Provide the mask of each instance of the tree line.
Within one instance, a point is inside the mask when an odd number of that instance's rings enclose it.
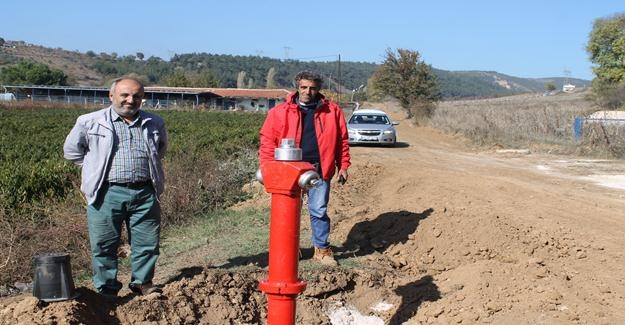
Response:
[[[590,56],[590,60],[594,65],[593,70],[595,77],[592,82],[592,85],[597,102],[601,106],[613,109],[623,108],[625,101],[625,12],[608,17],[596,19],[593,26],[586,49]]]

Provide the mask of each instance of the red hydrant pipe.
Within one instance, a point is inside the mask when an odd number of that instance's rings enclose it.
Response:
[[[298,276],[300,215],[301,201],[299,195],[292,196],[274,193],[272,197],[269,249],[269,272],[268,279],[259,283],[259,288],[268,295],[268,324],[274,325],[287,324],[295,324],[296,296],[305,289],[307,283],[299,281]]]
[[[272,194],[271,203],[269,253],[269,273],[267,279],[259,283],[259,289],[267,294],[268,304],[267,325],[294,325],[296,317],[296,296],[306,289],[306,283],[299,280],[298,276],[300,224],[302,200],[302,187],[310,186],[318,177],[311,164],[299,161],[283,161],[277,160],[265,163],[261,166],[259,178],[264,184],[267,192]],[[280,149],[287,150],[289,154],[286,159],[301,160],[301,150],[299,155],[290,156],[296,148],[293,148],[294,142],[285,143],[285,139]],[[276,151],[276,159],[282,157]]]

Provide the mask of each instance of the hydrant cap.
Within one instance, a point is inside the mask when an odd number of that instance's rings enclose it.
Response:
[[[295,147],[295,139],[289,138],[283,138],[280,147],[276,148],[274,152],[274,159],[277,161],[302,161],[302,150]]]
[[[298,180],[298,185],[303,189],[309,189],[313,187],[318,186],[320,183],[320,176],[317,172],[310,170],[303,173]]]

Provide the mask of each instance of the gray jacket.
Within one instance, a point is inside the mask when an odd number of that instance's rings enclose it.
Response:
[[[111,158],[115,133],[112,125],[111,116],[112,106],[98,111],[79,116],[74,126],[66,138],[63,149],[65,158],[82,167],[81,172],[82,176],[81,189],[85,196],[89,205],[95,202],[99,190],[106,179],[106,175]],[[164,189],[165,178],[161,160],[166,153],[168,142],[164,119],[154,114],[140,110],[138,111],[142,119],[141,125],[144,137],[148,145],[150,157],[150,174],[157,196],[161,195]]]

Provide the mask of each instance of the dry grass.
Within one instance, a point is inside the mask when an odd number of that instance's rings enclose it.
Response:
[[[430,125],[450,133],[463,135],[479,146],[484,146],[517,149],[530,149],[534,151],[566,154],[605,155],[607,150],[614,157],[623,157],[622,131],[614,130],[598,133],[584,130],[584,136],[579,143],[574,140],[573,125],[576,117],[583,117],[601,109],[588,99],[589,90],[573,93],[560,93],[550,96],[543,96],[539,94],[530,94],[478,100],[462,100],[441,102],[431,120]]]
[[[605,157],[625,158],[625,125],[621,123],[598,123],[585,123],[583,126],[583,134],[578,144],[578,153],[584,155],[600,156]]]
[[[49,202],[49,204],[42,204],[27,207],[32,218],[21,219],[19,223],[11,222],[12,217],[4,210],[0,208],[0,232],[2,236],[0,243],[0,283],[27,282],[31,281],[33,260],[38,254],[56,252],[71,252],[72,269],[77,270],[90,270],[90,262],[87,229],[84,212],[82,207],[70,204],[62,206],[57,203]],[[84,271],[78,271],[79,275]]]

